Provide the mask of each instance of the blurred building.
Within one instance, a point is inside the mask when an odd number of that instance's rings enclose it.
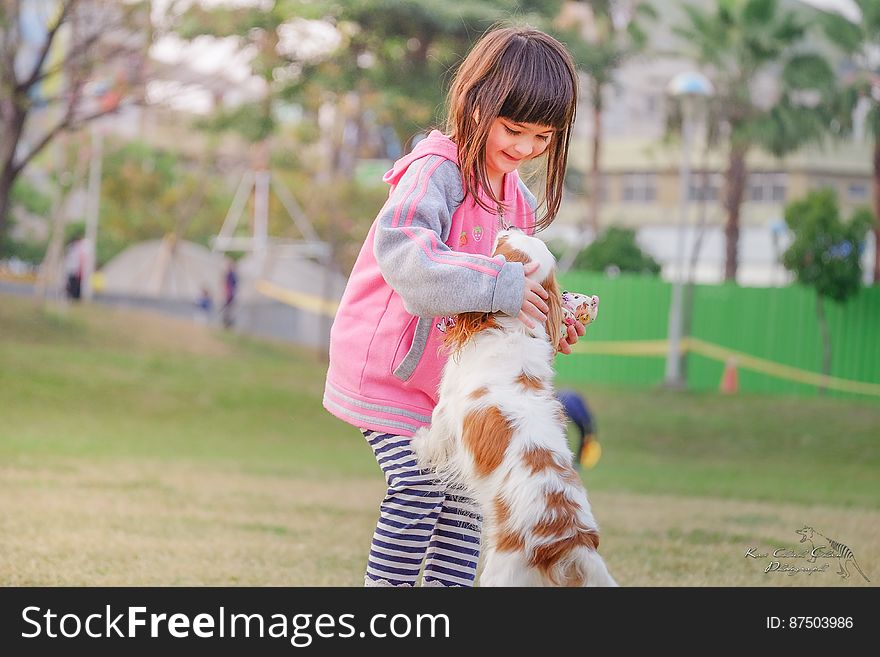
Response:
[[[668,82],[679,72],[696,69],[695,63],[672,54],[682,47],[671,28],[685,19],[680,0],[650,0],[659,18],[650,24],[651,54],[629,61],[619,72],[614,83],[606,92],[602,124],[603,137],[600,226],[616,225],[637,228],[640,245],[662,264],[664,277],[674,274],[675,242],[681,197],[679,174],[682,154],[680,141],[667,138]],[[873,149],[863,130],[864,116],[857,113],[855,134],[852,139],[804,148],[780,160],[754,147],[747,156],[748,179],[741,214],[740,283],[750,285],[782,285],[791,278],[778,263],[778,255],[787,247],[789,239],[783,218],[785,205],[817,188],[830,187],[836,191],[842,214],[847,217],[856,207],[872,205]],[[723,227],[726,217],[723,200],[726,154],[722,149],[707,152],[703,144],[696,143],[690,156],[691,180],[688,200],[692,227],[703,221],[706,227],[694,276],[701,282],[723,281],[724,261]],[[566,184],[568,190],[559,216],[546,237],[565,242],[574,241],[588,210],[584,193],[591,159],[593,120],[591,107],[585,102],[579,109]],[[757,92],[772,98],[778,85],[774,75],[768,74],[757,82]],[[800,0],[781,0],[779,8],[810,15],[816,11]],[[810,44],[838,64],[840,56],[818,35]],[[874,245],[871,237],[864,256],[865,270],[873,261]],[[688,230],[688,255],[698,231]]]

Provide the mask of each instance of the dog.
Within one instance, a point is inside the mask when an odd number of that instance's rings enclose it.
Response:
[[[537,262],[541,265],[533,275],[549,293],[547,323],[529,330],[519,319],[498,313],[462,313],[447,327],[445,342],[451,353],[442,375],[438,403],[433,412],[431,426],[420,429],[411,441],[420,466],[433,472],[440,481],[466,489],[482,507],[484,519],[484,562],[479,586],[617,586],[598,551],[599,533],[584,486],[572,466],[572,456],[567,440],[565,414],[553,391],[553,359],[566,323],[560,290],[555,278],[555,259],[541,240],[512,229],[498,234],[493,255],[504,255],[507,261]],[[589,298],[593,320],[598,307],[598,297]]]

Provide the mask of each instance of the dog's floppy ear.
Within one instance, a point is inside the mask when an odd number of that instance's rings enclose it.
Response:
[[[558,351],[558,347],[560,338],[563,334],[564,318],[562,306],[561,292],[554,272],[551,272],[541,284],[548,293],[548,298],[546,301],[549,307],[545,329],[549,340],[554,351]]]
[[[558,351],[558,346],[564,320],[562,306],[561,293],[553,269],[541,283],[548,294],[547,303],[549,307],[545,328],[549,340],[555,351]],[[499,239],[494,255],[503,254],[508,262],[519,262],[526,264],[532,261],[531,257],[523,251],[513,248],[506,236]]]
[[[455,323],[447,328],[444,338],[444,345],[453,353],[458,351],[480,331],[499,327],[492,313],[484,312],[467,312],[455,315]]]

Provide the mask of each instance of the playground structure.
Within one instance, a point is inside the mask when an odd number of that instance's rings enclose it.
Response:
[[[199,297],[205,292],[212,298],[215,314],[209,320],[218,322],[223,299],[223,279],[229,253],[243,254],[236,265],[239,281],[232,328],[239,332],[286,341],[321,350],[326,348],[333,316],[347,279],[333,266],[329,246],[319,239],[311,223],[283,182],[266,169],[256,169],[244,173],[218,235],[212,241],[210,249],[182,239],[183,225],[161,239],[134,244],[106,264],[94,279],[97,300],[111,304],[149,308],[176,316],[205,318],[198,306]],[[301,239],[284,239],[268,235],[269,191],[274,192],[296,227]],[[249,230],[245,231],[241,226],[249,198],[253,198]]]
[[[330,325],[347,279],[334,267],[329,246],[319,239],[311,223],[282,180],[267,169],[258,168],[244,173],[219,233],[212,242],[213,252],[246,252],[237,267],[242,286],[236,323],[240,330],[264,337],[287,339],[314,347],[325,347],[329,338]],[[298,240],[272,237],[268,234],[269,193],[273,191],[302,237]],[[238,230],[249,198],[253,199],[250,235],[242,235]]]

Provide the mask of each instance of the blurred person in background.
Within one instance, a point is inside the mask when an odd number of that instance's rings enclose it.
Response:
[[[234,322],[234,306],[238,284],[238,276],[236,270],[236,265],[234,260],[230,259],[227,262],[227,268],[224,280],[224,304],[221,310],[223,326],[226,328],[231,328]]]
[[[76,301],[81,300],[83,276],[87,264],[88,252],[88,245],[84,237],[80,235],[72,238],[65,250],[64,268],[66,275],[66,292],[67,298]]]
[[[562,404],[569,421],[574,425],[578,432],[578,445],[574,455],[574,466],[579,467],[591,467],[595,464],[593,452],[596,429],[593,416],[584,397],[575,390],[566,389],[557,391],[557,397]]]
[[[198,310],[197,318],[204,323],[209,323],[214,307],[213,300],[210,292],[207,286],[203,286],[200,291],[200,295],[196,302]]]

